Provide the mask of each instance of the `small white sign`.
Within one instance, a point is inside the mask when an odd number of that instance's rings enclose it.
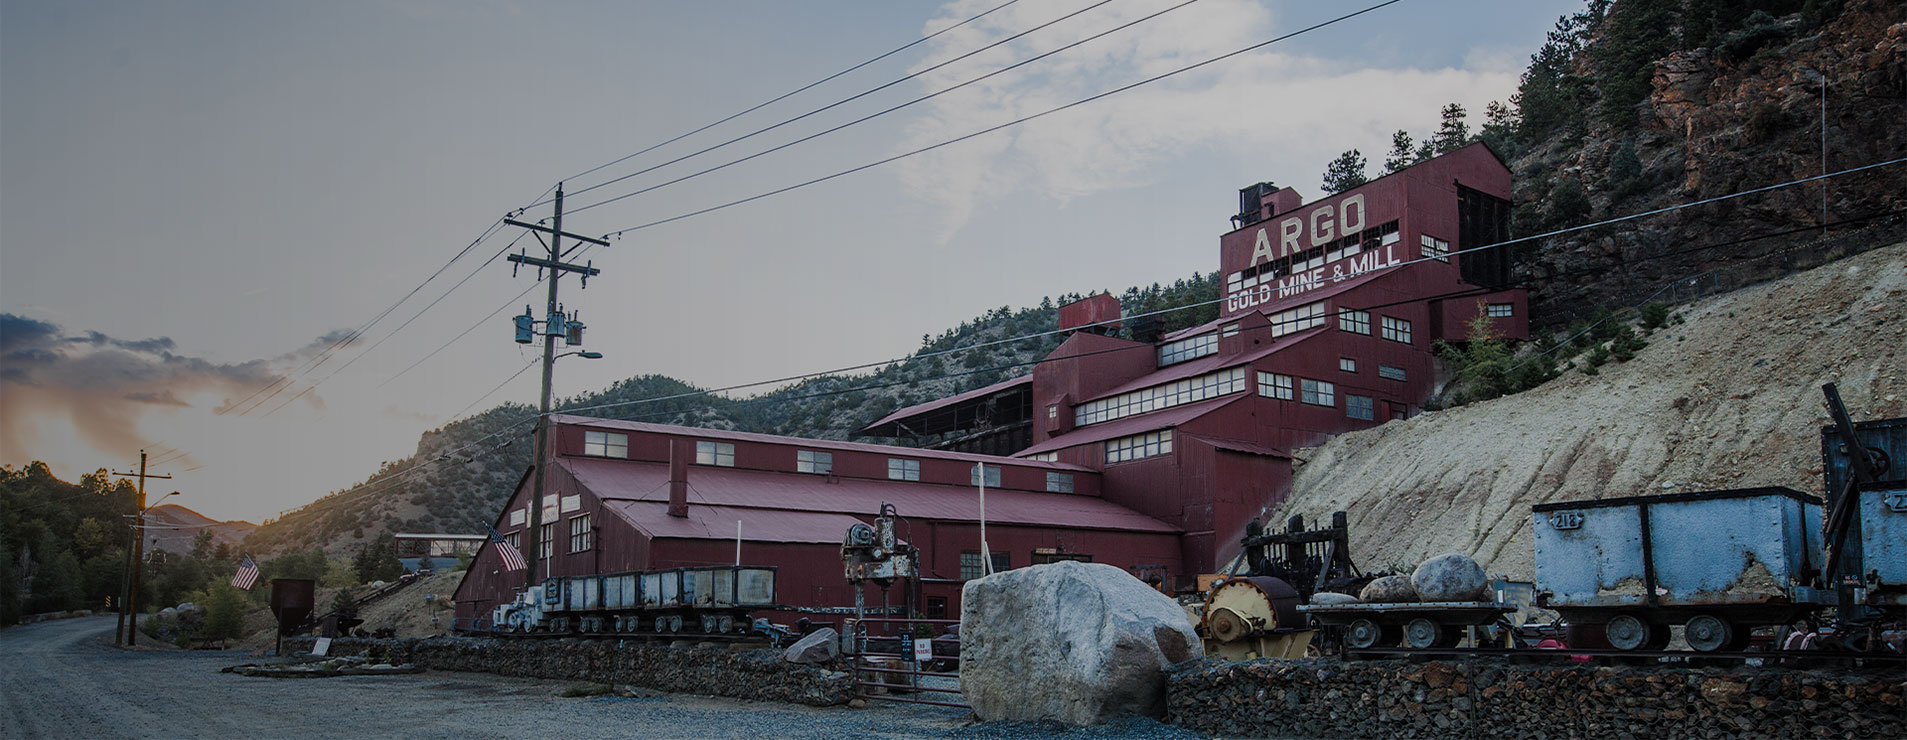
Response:
[[[314,656],[326,656],[332,640],[328,637],[319,637],[316,641],[310,654]]]
[[[933,658],[932,640],[917,637],[913,643],[915,661],[921,663],[930,662]]]

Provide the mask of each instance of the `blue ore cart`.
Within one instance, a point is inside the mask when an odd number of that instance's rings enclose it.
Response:
[[[1559,612],[1572,627],[1600,627],[1612,646],[1623,650],[1660,649],[1668,644],[1671,625],[1683,624],[1690,647],[1702,651],[1745,649],[1753,627],[1790,624],[1833,600],[1833,593],[1815,587],[1822,564],[1822,509],[1820,500],[1791,489],[1771,487],[1542,504],[1532,507],[1538,604]]]

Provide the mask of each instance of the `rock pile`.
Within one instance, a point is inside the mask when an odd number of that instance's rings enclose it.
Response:
[[[1274,737],[1717,737],[1907,737],[1907,706],[1903,705],[1903,685],[1897,673],[1826,673],[1772,668],[1745,670],[1579,666],[1557,667],[1462,663],[1403,664],[1387,661],[1346,663],[1318,659],[1298,661],[1201,662],[1168,673],[1168,721],[1209,735]]]
[[[417,639],[336,638],[329,649],[333,655],[361,655],[392,664],[410,663],[435,670],[458,670],[530,677],[582,680],[613,684],[624,684],[665,691],[825,706],[843,704],[853,698],[853,679],[845,664],[838,661],[820,665],[803,665],[786,662],[778,649],[734,650],[714,644],[678,647],[659,644],[621,644],[611,640],[525,640],[437,637]],[[286,638],[287,651],[309,651],[313,638]]]

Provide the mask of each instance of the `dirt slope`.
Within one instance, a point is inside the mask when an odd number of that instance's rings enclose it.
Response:
[[[1828,422],[1820,385],[1835,382],[1856,421],[1907,415],[1907,245],[1900,242],[1776,281],[1704,300],[1680,310],[1687,322],[1658,331],[1631,362],[1606,364],[1598,377],[1574,372],[1535,390],[1339,436],[1323,446],[1303,451],[1291,498],[1267,520],[1276,523],[1297,512],[1314,522],[1341,508],[1349,513],[1353,557],[1362,568],[1411,567],[1428,556],[1451,551],[1473,554],[1488,572],[1526,579],[1533,576],[1529,505],[1546,502],[1778,484],[1820,495],[1819,428]]]

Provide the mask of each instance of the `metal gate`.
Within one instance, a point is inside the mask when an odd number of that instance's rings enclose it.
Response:
[[[857,696],[863,699],[965,708],[971,708],[959,694],[960,641],[957,628],[960,620],[871,617],[850,622],[850,662],[853,668]]]

